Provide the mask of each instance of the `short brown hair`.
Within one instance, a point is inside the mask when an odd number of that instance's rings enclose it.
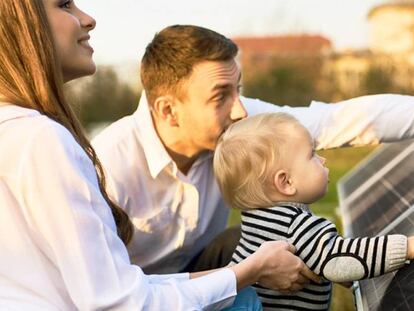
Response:
[[[189,77],[192,72],[193,66],[203,61],[228,61],[235,58],[239,49],[236,44],[228,38],[214,31],[202,27],[190,25],[174,25],[168,27],[157,33],[147,47],[141,63],[141,80],[146,93],[149,104],[152,105],[156,98],[167,93],[178,96],[182,95],[180,87],[183,80]]]
[[[214,173],[224,199],[231,207],[243,210],[270,206],[274,203],[269,197],[269,190],[274,174],[282,166],[289,155],[283,154],[285,144],[289,141],[289,132],[292,126],[303,126],[292,116],[285,113],[265,113],[250,117],[232,124],[219,139],[214,156]]]

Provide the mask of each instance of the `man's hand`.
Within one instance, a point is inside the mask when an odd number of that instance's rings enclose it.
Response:
[[[413,260],[414,258],[414,236],[411,236],[407,238],[407,259],[409,260]]]
[[[239,289],[256,282],[268,288],[274,289],[284,293],[288,293],[298,291],[311,280],[316,282],[320,282],[320,278],[307,267],[300,258],[294,255],[295,248],[287,242],[281,241],[270,241],[262,244],[258,250],[252,255],[240,263],[230,268],[235,272]]]

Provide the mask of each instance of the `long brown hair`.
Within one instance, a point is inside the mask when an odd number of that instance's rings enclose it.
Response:
[[[20,106],[36,110],[61,124],[69,130],[94,164],[97,174],[100,189],[102,194],[112,211],[117,226],[118,234],[126,245],[131,239],[133,232],[133,226],[127,214],[109,198],[106,191],[104,171],[94,150],[85,135],[81,125],[65,98],[63,90],[63,80],[60,62],[55,49],[52,35],[43,3],[43,0],[0,0],[0,89],[1,99]]]

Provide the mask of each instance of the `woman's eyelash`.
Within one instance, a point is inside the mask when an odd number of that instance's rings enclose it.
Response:
[[[74,0],[68,0],[70,1],[61,2],[63,3],[59,4],[59,7],[62,8],[68,9],[70,8],[73,1]]]

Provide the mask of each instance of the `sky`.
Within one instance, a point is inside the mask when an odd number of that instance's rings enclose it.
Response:
[[[156,32],[169,25],[176,24],[194,24],[212,29],[229,37],[240,36],[259,36],[295,33],[303,33],[320,34],[330,39],[336,49],[363,48],[367,46],[368,36],[367,15],[370,9],[384,2],[384,0],[209,0],[203,1],[195,0],[75,0],[77,6],[92,16],[97,20],[97,28],[91,32],[91,44],[95,50],[94,59],[99,64],[113,65],[123,63],[139,61],[144,52],[146,44],[150,41]]]

